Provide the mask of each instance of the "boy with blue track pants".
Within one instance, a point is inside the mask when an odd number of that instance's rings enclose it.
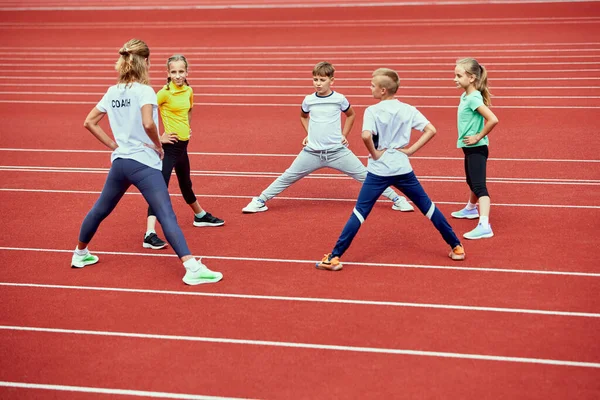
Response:
[[[373,97],[380,102],[367,108],[364,116],[362,138],[370,154],[367,168],[368,172],[358,197],[355,207],[332,252],[315,265],[319,269],[335,271],[342,269],[340,258],[348,248],[372,209],[377,199],[386,188],[391,185],[402,191],[424,215],[429,218],[451,249],[449,257],[454,260],[464,260],[465,254],[463,247],[444,216],[427,195],[414,173],[408,157],[413,154],[429,141],[436,134],[436,129],[415,107],[401,102],[394,97],[399,85],[399,76],[394,70],[381,68],[374,72],[371,87]],[[420,130],[424,133],[411,147],[403,148],[409,144],[412,129]]]

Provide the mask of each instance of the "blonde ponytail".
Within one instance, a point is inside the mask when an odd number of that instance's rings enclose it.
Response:
[[[115,68],[119,74],[118,83],[129,84],[137,82],[144,84],[149,84],[148,61],[151,52],[145,42],[137,39],[130,39],[119,51],[120,58],[117,61]]]
[[[491,106],[491,93],[488,87],[487,70],[483,65],[479,64],[477,60],[472,58],[466,58],[457,60],[456,64],[462,66],[467,74],[475,77],[475,87],[482,95],[483,101],[486,106]]]

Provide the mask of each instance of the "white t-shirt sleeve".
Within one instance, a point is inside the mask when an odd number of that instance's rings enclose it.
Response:
[[[363,126],[362,131],[370,131],[373,135],[377,135],[377,130],[375,118],[371,109],[371,107],[368,107],[365,111],[363,121]]]
[[[140,108],[145,105],[150,104],[158,106],[157,105],[157,96],[152,87],[145,85],[142,88],[140,95],[139,102]]]
[[[104,94],[104,95],[97,105],[96,106],[97,109],[103,113],[106,113],[108,109],[107,98],[108,92]]]
[[[350,103],[349,102],[345,96],[342,96],[342,98],[340,104],[340,108],[342,112],[346,112],[350,107]]]
[[[303,112],[308,114],[310,110],[309,107],[307,99],[309,98],[307,97],[309,96],[305,97],[303,101],[301,106],[302,112]]]
[[[427,119],[419,110],[414,107],[412,107],[413,109],[412,128],[421,131],[430,123]]]

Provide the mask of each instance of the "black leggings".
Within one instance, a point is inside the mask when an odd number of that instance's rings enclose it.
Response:
[[[179,185],[179,187],[183,197],[187,204],[192,204],[196,201],[196,197],[192,189],[192,183],[190,173],[190,165],[187,150],[189,141],[179,141],[174,144],[163,144],[164,154],[162,169],[162,174],[165,182],[168,188],[172,171],[175,170]],[[155,214],[150,206],[148,209],[148,216],[154,216]]]
[[[464,147],[462,148],[465,155],[464,164],[467,184],[471,190],[478,198],[489,195],[486,185],[486,166],[489,153],[487,144],[482,146],[470,147]]]

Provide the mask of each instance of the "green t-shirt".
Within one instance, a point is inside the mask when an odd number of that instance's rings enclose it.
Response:
[[[483,129],[485,121],[482,115],[476,111],[478,107],[484,104],[481,93],[477,90],[468,95],[464,92],[461,96],[457,114],[458,132],[457,148],[468,147],[474,147],[488,145],[489,141],[487,135],[476,144],[468,146],[462,142],[466,136],[472,136],[478,134]]]

